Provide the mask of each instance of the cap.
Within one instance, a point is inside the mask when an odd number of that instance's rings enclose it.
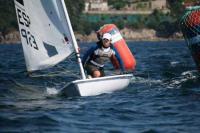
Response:
[[[110,33],[105,33],[102,38],[102,39],[106,39],[111,40],[112,37]]]

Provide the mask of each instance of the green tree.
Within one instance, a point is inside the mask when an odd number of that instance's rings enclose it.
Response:
[[[14,2],[9,0],[1,0],[0,3],[0,19],[1,17],[0,22],[0,30],[3,34],[4,35],[8,32],[10,31],[8,30],[12,30],[17,28],[17,24],[15,12],[14,6]]]
[[[4,35],[5,34],[9,31],[14,29],[18,31],[17,20],[14,5],[14,1],[12,0],[0,0],[0,18],[0,33],[1,31]],[[84,26],[80,24],[82,20],[81,19],[81,14],[84,8],[84,1],[82,0],[75,0],[77,1],[71,0],[65,0],[66,5],[69,13],[70,18],[72,23],[73,29],[77,31],[85,29],[84,28]]]
[[[82,20],[83,21],[81,16],[82,14],[82,12],[84,8],[84,1],[82,0],[65,0],[65,2],[67,9],[69,13],[70,18],[72,25],[72,26],[75,31],[79,31],[84,30],[84,25],[81,24]]]
[[[126,0],[108,0],[108,5],[112,6],[113,8],[119,10],[124,7],[128,4],[128,1]]]
[[[183,4],[184,0],[168,0],[169,6],[171,12],[171,16],[178,19],[180,18],[184,11],[184,9]]]

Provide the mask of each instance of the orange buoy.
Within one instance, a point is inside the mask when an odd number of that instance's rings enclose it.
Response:
[[[130,70],[134,70],[136,65],[136,61],[132,53],[128,47],[125,40],[123,38],[120,32],[116,26],[117,25],[111,24],[107,24],[103,26],[102,26],[97,33],[97,34],[101,36],[102,35],[105,33],[110,33],[112,36],[112,43],[114,47],[119,55],[122,62],[123,66],[124,69],[130,71]]]

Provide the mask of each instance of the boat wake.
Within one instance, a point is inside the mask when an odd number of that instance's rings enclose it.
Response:
[[[167,87],[168,88],[182,88],[192,86],[199,84],[200,76],[198,71],[194,70],[190,71],[188,71],[182,72],[180,76],[175,77],[168,80],[163,81],[163,85]]]
[[[141,77],[134,77],[131,79],[131,83],[137,83],[150,84],[148,85],[154,84],[158,84],[162,83],[162,80],[158,79],[154,79]]]
[[[57,88],[52,87],[50,88],[51,87],[46,87],[46,89],[47,95],[51,96],[56,95],[60,92]]]

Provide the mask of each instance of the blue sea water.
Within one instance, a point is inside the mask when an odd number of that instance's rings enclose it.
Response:
[[[130,84],[125,90],[109,94],[105,94],[97,96],[87,97],[78,97],[70,98],[55,95],[58,88],[76,78],[78,74],[78,68],[74,61],[74,57],[45,72],[41,72],[34,77],[29,77],[26,72],[22,48],[20,44],[14,45],[0,45],[0,132],[17,132],[21,133],[34,132],[41,132],[84,133],[198,133],[200,129],[200,78],[186,44],[182,41],[162,41],[160,42],[128,42],[129,47],[134,54],[137,60],[137,66],[134,73],[135,77]],[[82,53],[92,44],[88,43],[80,43]]]

